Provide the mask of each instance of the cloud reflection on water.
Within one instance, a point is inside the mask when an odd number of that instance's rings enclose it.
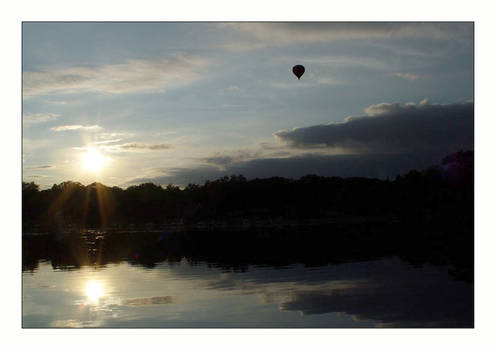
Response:
[[[374,261],[329,266],[314,270],[294,268],[289,275],[270,273],[263,269],[252,269],[248,274],[224,274],[218,279],[208,282],[207,287],[228,291],[239,294],[247,294],[258,293],[263,295],[264,303],[278,303],[282,311],[299,311],[303,317],[333,313],[344,313],[352,316],[357,320],[366,320],[375,322],[376,326],[399,327],[473,327],[473,284],[453,280],[442,268],[430,266],[415,268],[395,259]]]
[[[169,304],[173,303],[173,297],[169,296],[158,296],[160,297],[141,298],[124,300],[121,305],[132,306],[145,306],[150,305],[165,304]]]
[[[396,258],[372,261],[348,263],[309,268],[299,265],[293,265],[282,268],[250,265],[240,273],[198,262],[191,264],[184,260],[177,264],[160,263],[152,270],[125,263],[108,265],[106,269],[87,269],[53,272],[49,263],[42,263],[37,273],[24,275],[24,306],[23,327],[261,327],[473,327],[473,284],[452,279],[446,268],[427,266],[417,269]],[[81,289],[69,287],[82,280],[101,281],[104,291],[97,303],[87,303]],[[56,284],[57,288],[39,288],[39,284]]]

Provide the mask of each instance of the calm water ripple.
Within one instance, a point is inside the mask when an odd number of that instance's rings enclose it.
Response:
[[[35,270],[23,272],[23,327],[385,327],[471,327],[473,323],[473,283],[453,280],[447,268],[430,266],[414,267],[396,258],[313,267],[308,267],[298,264],[277,268],[266,266],[248,266],[243,272],[229,271],[224,268],[203,263],[191,264],[184,259],[177,263],[160,262],[153,269],[125,262],[108,264],[104,267],[85,266],[72,269],[54,268],[49,261],[41,261]]]

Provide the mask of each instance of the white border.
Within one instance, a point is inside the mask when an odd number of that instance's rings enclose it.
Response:
[[[150,347],[218,349],[222,348],[251,349],[256,348],[291,349],[324,348],[443,349],[487,348],[494,342],[493,329],[494,297],[495,293],[492,257],[496,246],[491,204],[495,199],[494,187],[495,175],[493,134],[495,116],[489,105],[493,101],[494,61],[494,12],[490,6],[477,6],[474,2],[418,0],[413,2],[383,1],[352,1],[340,4],[329,1],[246,1],[241,3],[233,1],[185,1],[178,2],[154,1],[47,1],[12,1],[2,7],[2,99],[7,105],[2,121],[7,123],[2,140],[2,153],[7,159],[7,171],[2,173],[3,185],[5,189],[1,210],[8,222],[2,233],[5,238],[2,253],[2,301],[5,306],[1,329],[5,337],[3,343],[20,348],[33,347],[37,349],[71,348],[80,349],[113,347],[117,349],[136,349]],[[286,21],[475,21],[475,40],[476,192],[476,330],[415,329],[411,330],[285,329],[278,330],[262,329],[227,330],[222,329],[172,330],[161,329],[33,330],[21,330],[21,275],[20,240],[21,125],[20,120],[21,92],[21,21],[44,21],[206,21],[260,20]]]

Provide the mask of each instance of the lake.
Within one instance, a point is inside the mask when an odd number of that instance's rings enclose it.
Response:
[[[441,265],[409,263],[396,256],[382,256],[355,261],[343,261],[314,264],[287,261],[283,263],[242,263],[229,259],[219,262],[178,254],[157,257],[149,250],[117,247],[102,235],[95,234],[78,238],[69,243],[44,237],[26,237],[23,241],[23,327],[305,327],[473,327],[473,281],[457,278],[449,265]],[[143,259],[143,255],[154,255],[152,260]],[[161,236],[154,235],[159,241]]]

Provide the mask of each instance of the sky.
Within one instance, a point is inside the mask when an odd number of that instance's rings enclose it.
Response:
[[[277,176],[296,178],[309,174],[325,176],[357,176],[392,178],[411,169],[422,169],[438,163],[445,156],[460,149],[473,149],[473,23],[360,23],[192,22],[76,23],[24,22],[22,26],[23,116],[23,180],[35,182],[43,188],[68,180],[88,184],[96,181],[112,186],[126,187],[145,182],[183,186],[234,174],[242,174],[249,178]],[[297,63],[305,66],[305,73],[299,81],[290,70]]]

